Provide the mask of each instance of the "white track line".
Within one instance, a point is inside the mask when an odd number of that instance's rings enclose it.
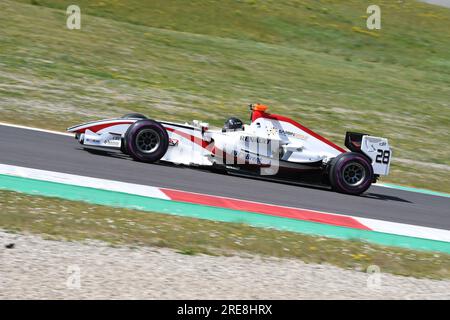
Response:
[[[27,130],[31,130],[41,132],[52,134],[67,136],[74,136],[74,134],[65,132],[61,132],[52,130],[49,130],[38,128],[26,126],[13,124],[8,123],[0,122],[0,125],[3,126],[18,128]]]
[[[56,172],[9,165],[0,164],[0,174],[45,181],[78,186],[125,193],[148,197],[170,200],[170,198],[163,192],[159,188],[150,186],[128,183],[117,181],[81,176],[70,174]]]
[[[156,187],[95,178],[75,175],[57,172],[0,164],[0,175],[7,175],[46,181],[59,183],[93,188],[117,192],[120,192],[161,199],[172,200],[160,188]],[[352,216],[346,215],[339,215],[352,218],[374,231],[433,240],[450,242],[450,230],[439,229],[413,225]],[[326,214],[335,215],[334,213],[322,212]],[[181,190],[175,190],[182,192],[191,193]],[[281,210],[284,206],[278,206]],[[240,199],[228,198],[235,200]],[[216,196],[208,195],[214,197]]]
[[[421,226],[393,222],[368,218],[354,217],[357,221],[370,228],[371,230],[391,234],[395,234],[405,236],[435,240],[439,241],[450,242],[450,230],[440,229]]]

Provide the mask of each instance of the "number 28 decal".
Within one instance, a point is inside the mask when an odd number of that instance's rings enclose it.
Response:
[[[389,164],[390,159],[390,155],[391,155],[389,150],[385,150],[379,149],[377,151],[377,155],[375,160],[377,164],[378,163]]]

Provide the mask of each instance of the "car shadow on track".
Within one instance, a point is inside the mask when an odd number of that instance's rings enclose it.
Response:
[[[411,201],[403,199],[399,197],[382,194],[372,193],[369,192],[362,195],[361,196],[361,197],[378,200],[389,201],[394,201],[406,203],[412,203]]]
[[[337,193],[326,186],[309,184],[300,182],[285,180],[281,180],[272,178],[242,174],[231,172],[216,172],[210,168],[200,167],[191,167],[183,165],[179,165],[162,161],[153,164],[170,167],[183,168],[194,170],[199,170],[204,172],[208,172],[216,174],[221,174],[238,177],[242,179],[262,180],[271,183],[296,186],[302,188],[314,189],[326,192],[330,192]],[[118,150],[105,149],[93,147],[86,148],[85,146],[80,149],[95,155],[115,158],[133,160],[130,156],[124,154]],[[358,197],[369,199],[388,201],[393,201],[407,203],[411,203],[413,202],[394,196],[370,192],[366,192]],[[350,196],[348,195],[342,194],[342,196]]]
[[[82,147],[78,150],[82,150],[88,152],[88,153],[100,156],[111,157],[121,159],[129,159],[130,157],[124,154],[119,151],[107,150],[99,148],[90,148]]]
[[[94,155],[98,156],[102,156],[110,158],[123,159],[129,160],[138,163],[145,163],[143,162],[135,161],[128,155],[124,154],[120,151],[118,150],[104,149],[100,147],[82,147],[78,150],[82,150]],[[197,169],[202,167],[196,167],[186,166],[182,164],[176,164],[163,161],[159,161],[151,164],[154,165],[158,165],[162,166],[171,167],[191,169]]]

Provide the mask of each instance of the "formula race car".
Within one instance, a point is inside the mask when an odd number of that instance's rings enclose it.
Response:
[[[268,113],[266,105],[254,104],[250,106],[251,115],[251,123],[247,125],[237,118],[229,118],[222,129],[209,128],[208,124],[195,120],[191,123],[182,124],[164,121],[152,120],[141,114],[134,113],[118,118],[89,122],[68,128],[67,131],[75,133],[75,137],[84,147],[116,149],[138,161],[152,163],[160,161],[199,167],[207,167],[214,171],[262,177],[278,180],[291,181],[330,187],[337,192],[357,195],[364,192],[382,175],[388,175],[392,153],[387,139],[354,132],[346,132],[345,145],[349,152],[295,121],[283,116]]]

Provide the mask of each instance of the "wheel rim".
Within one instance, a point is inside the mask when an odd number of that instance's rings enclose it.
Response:
[[[136,144],[139,151],[143,153],[152,153],[156,150],[157,150],[160,144],[160,137],[156,131],[152,129],[145,129],[138,133],[137,137],[136,138]]]
[[[356,187],[362,184],[365,180],[366,175],[366,171],[365,169],[361,164],[357,163],[350,163],[345,166],[343,170],[343,177],[346,184],[352,187]]]

